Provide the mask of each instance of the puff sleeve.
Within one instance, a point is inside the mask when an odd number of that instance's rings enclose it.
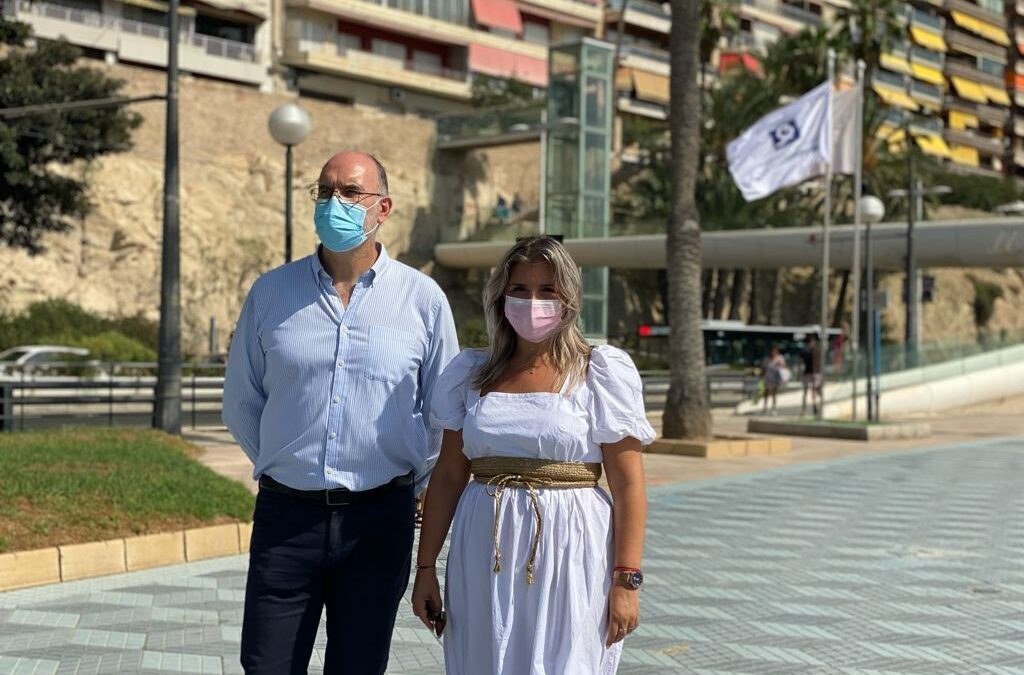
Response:
[[[429,417],[431,426],[435,429],[446,429],[456,431],[462,429],[466,413],[466,398],[473,376],[482,354],[479,350],[465,349],[452,360],[442,372],[434,386]]]
[[[640,375],[628,354],[622,350],[611,346],[599,346],[592,351],[587,380],[592,395],[591,412],[592,439],[596,444],[615,443],[627,437],[637,438],[644,445],[648,445],[657,437],[646,416]]]

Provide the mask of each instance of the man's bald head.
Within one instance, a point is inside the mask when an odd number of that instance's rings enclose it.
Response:
[[[358,180],[358,187],[362,190],[384,196],[389,194],[388,180],[386,170],[380,161],[372,155],[357,151],[344,151],[338,153],[329,159],[322,169],[319,184],[340,187],[353,179]]]

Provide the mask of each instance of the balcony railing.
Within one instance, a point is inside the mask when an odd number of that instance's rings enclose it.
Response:
[[[670,55],[668,51],[644,46],[623,44],[621,48],[621,56],[633,55],[640,57],[658,61],[666,64],[670,62]]]
[[[634,11],[653,16],[665,19],[671,18],[671,13],[668,3],[663,4],[649,0],[629,0],[628,10]],[[613,0],[609,4],[610,9],[617,12],[621,11],[624,3],[624,0]]]
[[[454,69],[438,65],[393,57],[363,50],[335,46],[334,42],[326,42],[310,40],[298,40],[298,47],[303,52],[335,56],[351,61],[357,65],[385,70],[404,70],[456,81],[467,81],[468,75],[466,71]]]
[[[941,68],[943,61],[941,53],[931,51],[915,45],[911,47],[910,56],[916,62],[921,62]]]
[[[954,129],[946,129],[945,134],[946,140],[952,143],[971,147],[989,155],[1001,155],[1005,153],[1004,139],[986,136],[969,131]]]
[[[943,20],[939,17],[913,7],[912,12],[912,23],[921,26],[940,31],[944,28]]]
[[[779,6],[779,10],[782,15],[786,17],[805,24],[812,25],[820,25],[822,21],[822,16],[804,8],[780,2]]]
[[[521,134],[539,133],[542,126],[543,104],[530,104],[521,106],[497,108],[459,115],[439,117],[437,121],[437,135],[439,143]]]
[[[17,14],[25,13],[82,25],[113,29],[122,33],[164,40],[168,39],[168,29],[160,25],[112,16],[88,10],[78,9],[50,3],[19,0]],[[182,33],[179,37],[179,41],[203,49],[208,55],[250,62],[256,62],[256,53],[253,45],[196,33]],[[5,14],[9,6],[5,2]]]

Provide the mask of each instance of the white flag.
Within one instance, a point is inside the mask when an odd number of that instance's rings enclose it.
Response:
[[[822,173],[822,168],[832,161],[831,126],[831,82],[825,82],[795,101],[764,116],[727,146],[727,155],[730,172],[746,200],[751,201],[765,197],[780,189],[798,184]]]
[[[855,88],[833,93],[833,100],[832,125],[833,129],[832,164],[833,173],[852,175],[856,174],[856,145],[858,138],[856,127],[856,112],[858,104],[858,92]]]

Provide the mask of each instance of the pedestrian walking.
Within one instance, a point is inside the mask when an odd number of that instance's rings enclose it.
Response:
[[[788,379],[789,370],[785,359],[782,355],[779,346],[773,345],[770,349],[769,355],[762,360],[761,370],[764,386],[763,411],[767,415],[770,400],[772,413],[776,413],[778,392]]]
[[[517,242],[495,269],[485,291],[485,310],[491,341],[488,349],[463,351],[442,374],[432,406],[431,423],[445,430],[441,455],[427,491],[413,596],[413,610],[428,627],[443,633],[447,675],[607,675],[616,672],[624,638],[638,626],[641,557],[646,515],[641,448],[655,438],[644,412],[639,374],[626,352],[610,346],[590,347],[580,334],[581,284],[580,271],[563,246],[551,238],[533,237]],[[443,603],[434,566],[450,525],[452,531]],[[614,503],[597,484],[604,468]]]
[[[818,347],[818,340],[813,336],[808,336],[805,345],[800,354],[800,360],[802,364],[802,380],[803,388],[802,395],[801,416],[805,415],[809,391],[811,395],[812,414],[817,415],[821,396],[822,380],[822,355]]]
[[[325,674],[385,673],[397,608],[409,581],[414,527],[414,493],[424,486],[439,451],[440,433],[430,430],[426,416],[439,374],[458,351],[453,317],[443,291],[430,278],[391,258],[376,236],[392,209],[385,169],[375,158],[360,152],[343,152],[329,159],[312,190],[315,228],[321,243],[313,254],[270,271],[256,280],[245,302],[230,349],[224,392],[224,422],[251,460],[260,486],[255,506],[241,640],[241,664],[247,674],[306,673],[322,613],[326,606]]]

